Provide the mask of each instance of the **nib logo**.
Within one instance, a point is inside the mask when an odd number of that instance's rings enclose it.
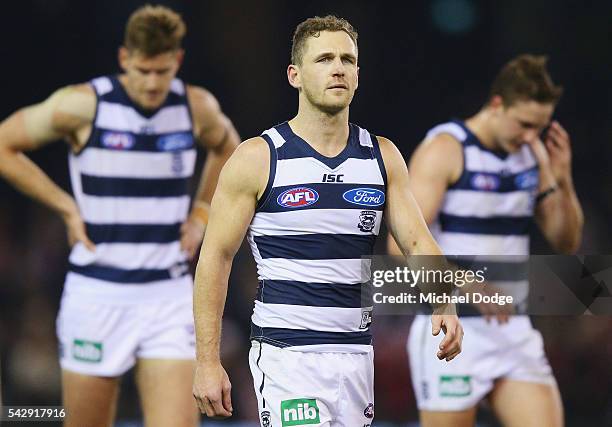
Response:
[[[444,376],[444,375],[440,377],[439,388],[440,396],[445,397],[458,397],[469,396],[471,393],[471,376]]]
[[[320,424],[319,409],[315,399],[294,399],[292,400],[286,400],[281,402],[281,407],[282,427],[299,426],[313,424]]]
[[[96,363],[101,362],[103,354],[103,347],[102,343],[89,341],[85,340],[75,339],[73,342],[72,350],[72,354],[74,359],[85,362]]]

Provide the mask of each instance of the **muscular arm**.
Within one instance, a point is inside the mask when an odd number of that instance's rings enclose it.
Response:
[[[403,177],[404,185],[409,188],[421,211],[423,218],[428,225],[432,224],[437,216],[448,186],[459,178],[462,166],[461,162],[462,156],[461,147],[458,141],[446,134],[441,134],[423,142],[418,146],[410,161],[410,180],[407,176]],[[391,255],[402,255],[402,251],[391,234],[388,238],[388,250]]]
[[[23,153],[37,149],[50,142],[63,137],[77,146],[80,134],[90,126],[95,112],[95,96],[92,89],[87,85],[65,87],[57,91],[41,103],[24,108],[14,113],[0,124],[0,175],[19,191],[48,207],[61,215],[68,225],[71,243],[79,239],[91,248],[91,244],[81,232],[80,219],[77,206],[73,198],[58,186],[35,164]]]
[[[558,190],[543,200],[536,209],[536,220],[542,232],[548,241],[555,250],[560,253],[571,254],[576,252],[580,245],[584,220],[583,213],[572,182],[558,183]]]
[[[220,347],[221,323],[227,291],[228,281],[233,258],[241,243],[255,211],[256,204],[266,185],[269,167],[269,152],[266,142],[259,137],[243,142],[228,161],[221,174],[218,187],[212,200],[210,220],[196,271],[194,293],[194,315],[195,319],[198,367],[194,384],[194,393],[202,411],[211,416],[231,416],[231,402],[229,398],[229,381],[225,372],[221,366],[219,351]]]
[[[381,151],[387,173],[387,196],[385,214],[389,230],[395,239],[401,251],[405,256],[412,255],[442,255],[441,250],[433,238],[414,198],[409,188],[409,179],[407,167],[399,151],[390,141],[384,138],[379,138]],[[440,350],[436,356],[440,359],[452,360],[461,350],[463,331],[456,315],[454,304],[437,307],[432,318],[432,333],[436,335],[443,329],[446,335],[440,344]],[[444,287],[443,284],[435,284],[436,289],[432,289],[426,286],[420,288],[425,292],[436,292],[442,290],[447,294],[451,292],[451,286]],[[439,269],[450,268],[441,256],[436,259],[444,265],[435,265]]]
[[[234,151],[240,142],[240,138],[231,121],[222,111],[216,98],[209,92],[202,88],[190,86],[187,90],[193,115],[195,131],[198,142],[207,150],[207,156],[200,183],[195,197],[195,201],[202,201],[209,204],[215,190],[221,169]]]
[[[569,135],[559,123],[554,120],[549,129],[544,143],[538,140],[530,145],[540,167],[540,192],[556,186],[557,190],[546,197],[538,204],[536,211],[536,220],[542,232],[553,248],[558,252],[569,254],[576,252],[580,245],[584,220],[582,209],[574,188],[571,169],[571,147]]]
[[[206,228],[208,219],[211,199],[215,190],[222,167],[234,151],[240,142],[239,137],[230,120],[223,114],[217,101],[211,93],[202,88],[189,86],[187,92],[193,116],[194,130],[198,143],[207,149],[207,156],[190,215],[181,228],[181,246],[191,259],[194,256],[202,240],[203,234]]]

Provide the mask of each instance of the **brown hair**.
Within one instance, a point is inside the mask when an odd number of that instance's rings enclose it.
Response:
[[[551,103],[555,105],[563,93],[563,88],[554,84],[546,67],[548,57],[540,55],[523,54],[513,59],[503,66],[493,82],[490,93],[490,99],[494,96],[499,95],[502,99],[504,106],[508,107],[520,100],[531,100],[545,104]]]
[[[356,48],[358,35],[354,28],[347,20],[330,15],[323,17],[316,16],[305,20],[298,25],[294,33],[293,37],[291,53],[291,60],[292,64],[301,65],[306,40],[310,37],[318,37],[322,31],[332,31],[330,32],[342,31],[346,32],[355,44]]]
[[[125,29],[124,42],[124,46],[131,51],[137,51],[147,56],[154,56],[163,53],[176,50],[180,48],[182,40],[186,32],[186,27],[180,15],[168,8],[163,6],[153,6],[148,4],[139,8],[131,14]]]

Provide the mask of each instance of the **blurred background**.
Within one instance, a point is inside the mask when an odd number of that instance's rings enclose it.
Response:
[[[394,141],[407,158],[430,127],[453,117],[464,118],[476,112],[486,99],[489,83],[502,64],[521,52],[547,54],[553,79],[566,89],[555,116],[572,136],[575,184],[586,215],[583,254],[610,254],[612,246],[612,174],[607,169],[612,158],[612,94],[611,1],[505,0],[439,0],[406,2],[340,1],[194,1],[159,1],[181,13],[187,24],[186,58],[179,77],[212,90],[244,139],[292,117],[297,112],[297,94],[285,80],[294,26],[309,16],[335,13],[348,19],[359,32],[360,86],[351,108],[351,121]],[[2,373],[2,399],[6,405],[61,404],[55,332],[55,320],[67,265],[68,248],[62,221],[0,181],[0,353]],[[0,120],[19,108],[42,100],[58,87],[119,71],[116,58],[127,17],[142,1],[21,0],[4,3],[0,37],[1,79]],[[612,426],[612,317],[581,316],[532,319],[543,334],[546,348],[563,396],[569,426]],[[247,360],[249,319],[257,281],[250,251],[244,245],[234,263],[224,325],[223,358],[234,384],[233,397],[236,422],[257,423],[257,411]],[[376,426],[412,424],[418,419],[404,346],[411,318],[382,316],[375,320],[376,374]],[[57,143],[30,155],[62,187],[69,189],[66,144]],[[128,374],[123,382],[118,418],[126,423],[139,419],[140,410],[132,377]],[[535,233],[534,253],[549,253],[549,249]],[[485,407],[479,417],[479,425],[496,425]]]

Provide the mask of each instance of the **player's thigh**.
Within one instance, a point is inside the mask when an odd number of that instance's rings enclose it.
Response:
[[[99,427],[112,426],[115,415],[117,398],[119,391],[119,378],[113,377],[99,377],[80,374],[66,370],[62,370],[62,388],[63,402],[67,415],[64,423],[65,427],[80,427],[84,426]]]
[[[355,426],[366,427],[371,427],[375,413],[374,396],[374,356],[373,349],[366,353],[347,353],[338,355],[336,369],[342,372],[342,385],[340,388],[339,397],[338,412],[332,426],[345,427],[351,427]]]
[[[547,384],[506,379],[497,381],[490,396],[491,406],[498,418],[505,427],[563,427],[563,411],[561,397],[556,384]]]
[[[145,425],[149,427],[163,426],[190,427],[197,426],[199,422],[198,410],[192,394],[192,388],[195,365],[194,360],[150,359],[139,359],[136,366],[136,380],[141,400],[144,415]]]
[[[471,427],[475,425],[476,414],[477,410],[476,406],[465,410],[459,411],[420,411],[419,414],[420,422],[422,427]]]

